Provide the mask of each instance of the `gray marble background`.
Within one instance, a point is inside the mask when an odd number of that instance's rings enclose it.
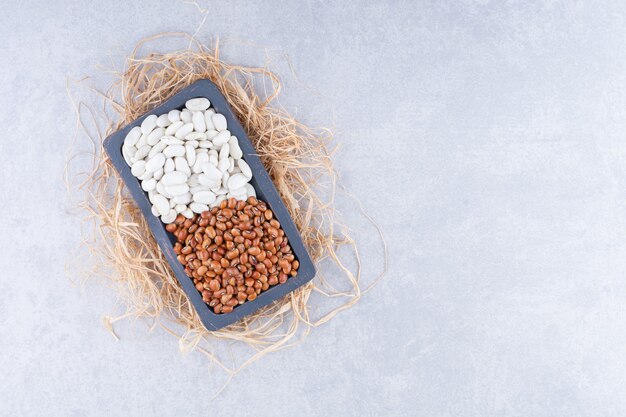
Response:
[[[260,66],[266,59],[251,43],[266,49],[285,79],[282,103],[308,124],[333,126],[340,149],[335,159],[346,186],[358,195],[385,232],[390,248],[389,276],[354,308],[312,332],[302,345],[269,356],[243,371],[214,399],[223,380],[199,354],[182,356],[175,341],[160,330],[149,333],[142,323],[123,323],[117,328],[122,340],[116,343],[101,325],[101,316],[114,308],[115,294],[99,285],[72,286],[63,270],[69,252],[79,244],[78,217],[67,213],[61,176],[75,121],[65,89],[67,81],[91,75],[93,85],[106,86],[110,78],[97,64],[118,67],[140,37],[170,30],[195,31],[203,17],[194,6],[174,1],[50,1],[2,2],[0,93],[0,122],[5,129],[0,146],[1,249],[0,262],[0,415],[117,416],[135,415],[364,416],[473,416],[623,416],[626,412],[626,141],[626,3],[621,1],[491,1],[209,2],[209,16],[198,36],[205,41],[216,35],[223,39],[223,57],[233,62]],[[369,237],[373,230],[343,201],[341,212],[359,236],[368,280],[381,269],[380,245]]]

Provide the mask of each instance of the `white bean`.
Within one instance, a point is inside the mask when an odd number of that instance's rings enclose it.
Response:
[[[209,190],[209,187],[202,185],[198,184],[190,187],[190,192],[192,195],[198,193],[198,192],[207,191]]]
[[[167,186],[186,183],[187,179],[188,179],[187,175],[183,172],[177,171],[173,171],[165,174],[161,180],[162,183]]]
[[[159,194],[169,199],[170,198],[174,197],[168,193],[165,188],[165,186],[161,181],[157,181],[156,190],[158,193]]]
[[[131,159],[133,159],[137,152],[137,148],[133,146],[128,146],[124,145],[122,148],[122,154],[128,165],[132,165]]]
[[[208,191],[201,191],[194,194],[193,195],[193,201],[199,203],[205,204],[209,204],[216,200],[216,196],[213,192],[206,190]]]
[[[213,124],[214,125],[216,130],[221,131],[223,131],[227,129],[227,121],[224,115],[217,113],[212,116],[212,120]]]
[[[178,129],[180,129],[184,124],[184,122],[180,121],[176,121],[166,128],[165,133],[165,135],[170,136],[174,135]]]
[[[210,109],[204,112],[205,122],[205,123],[207,130],[214,130],[215,128],[212,120],[212,116],[216,113],[211,109]]]
[[[228,143],[230,147],[230,155],[235,159],[240,159],[243,155],[242,151],[238,143],[238,140],[236,136],[231,136],[228,142]]]
[[[165,133],[165,129],[161,127],[155,129],[148,135],[147,139],[147,143],[152,146],[154,146],[161,138]]]
[[[146,135],[148,135],[156,126],[157,116],[155,115],[149,115],[142,121],[141,126],[141,132]]]
[[[222,147],[219,153],[219,160],[226,159],[228,159],[230,151],[230,147],[228,143],[225,143]]]
[[[252,172],[249,166],[243,159],[238,159],[237,164],[241,171],[244,176],[248,178],[248,180],[252,178]]]
[[[172,110],[168,113],[168,118],[172,124],[173,123],[180,121],[180,111],[176,109]]]
[[[153,197],[153,201],[154,205],[161,216],[165,215],[169,212],[170,208],[169,205],[169,201],[162,195],[158,194]]]
[[[247,193],[245,186],[245,185],[241,187],[233,190],[229,192],[229,198],[233,197],[239,200],[246,199]]]
[[[229,167],[230,167],[230,160],[227,158],[223,159],[221,159],[218,163],[217,167],[222,173],[223,174],[227,172]]]
[[[134,156],[135,159],[137,160],[141,160],[145,158],[149,153],[151,149],[151,146],[149,145],[145,145],[140,148],[139,148]]]
[[[147,180],[153,177],[153,173],[148,171],[144,171],[144,173],[137,177],[140,180]]]
[[[196,156],[196,160],[193,166],[192,167],[192,172],[194,173],[198,173],[202,172],[202,167],[204,163],[208,162],[209,158],[208,154],[204,153],[197,153]]]
[[[183,123],[188,123],[192,121],[192,112],[187,109],[185,109],[181,112],[180,117],[181,121],[185,122]]]
[[[124,145],[128,146],[132,146],[136,145],[138,141],[141,136],[141,128],[137,126],[136,126],[130,130],[127,134],[124,141]]]
[[[226,130],[224,130],[220,132],[212,139],[214,147],[215,146],[221,146],[226,143],[227,143],[230,138],[230,131]]]
[[[156,125],[159,127],[165,127],[169,126],[172,122],[169,119],[168,114],[162,114],[157,118]]]
[[[200,184],[210,188],[215,188],[217,185],[219,188],[219,180],[214,180],[210,178],[204,174],[200,174],[198,178]]]
[[[160,143],[164,143],[166,146],[169,145],[181,145],[185,142],[183,140],[179,139],[174,136],[163,136],[161,139]]]
[[[185,173],[187,177],[191,175],[191,171],[189,166],[185,157],[175,157],[174,159],[176,171],[179,171]]]
[[[162,153],[158,153],[151,158],[147,160],[145,167],[146,171],[152,172],[153,173],[157,171],[163,167],[165,163],[166,159],[164,155]]]
[[[195,126],[191,123],[187,123],[183,125],[176,131],[175,136],[180,139],[182,139],[188,134],[192,132]]]
[[[161,220],[162,222],[167,224],[172,223],[175,221],[177,214],[177,213],[174,209],[170,209],[167,214],[161,216]]]
[[[195,163],[196,159],[196,155],[194,147],[190,144],[186,144],[185,146],[187,163],[191,168]]]
[[[142,189],[147,192],[150,191],[154,190],[156,188],[156,184],[157,180],[153,178],[152,178],[142,181]]]
[[[210,102],[207,98],[199,97],[201,98],[196,98],[188,100],[185,104],[186,108],[192,111],[203,111],[209,108],[210,106]]]
[[[156,144],[156,145],[152,147],[147,157],[150,158],[151,158],[158,153],[162,153],[161,152],[167,145],[161,141]]]
[[[147,143],[147,136],[146,134],[142,134],[139,139],[136,145],[134,145],[138,148],[142,148],[141,147],[146,145]]]
[[[248,177],[247,179],[243,174],[235,174],[229,178],[228,181],[228,188],[231,192],[236,189],[243,187],[248,181]]]
[[[189,186],[187,184],[183,183],[184,184],[167,185],[166,184],[165,189],[170,195],[175,196],[185,194],[190,191],[189,190]]]
[[[213,153],[209,152],[209,162],[217,166],[219,161],[217,152],[214,150],[213,149]]]
[[[220,133],[216,130],[207,130],[206,134],[208,139],[212,140]]]
[[[184,140],[206,140],[207,138],[206,134],[198,131],[193,131],[185,136]]]
[[[185,150],[184,146],[180,145],[170,145],[165,148],[163,152],[165,156],[170,157],[181,156],[185,155]]]
[[[183,194],[178,195],[173,198],[176,204],[181,204],[185,205],[190,203],[191,202],[193,197],[192,193],[188,192]]]
[[[146,162],[142,160],[138,160],[133,164],[131,168],[131,172],[135,177],[139,177],[145,173]]]
[[[256,198],[256,191],[253,186],[249,183],[248,183],[244,186],[246,190],[246,194],[249,198],[251,196]]]
[[[209,210],[209,208],[206,204],[196,203],[198,202],[194,202],[190,204],[189,207],[193,212],[200,214],[205,211]]]
[[[214,165],[209,162],[207,162],[202,165],[202,170],[204,174],[212,180],[217,180],[221,178],[222,174],[218,168]]]
[[[204,116],[202,112],[193,112],[192,122],[194,126],[194,130],[197,132],[201,132],[201,133],[206,131],[206,127],[205,120]]]
[[[191,173],[193,174],[189,177],[188,183],[190,186],[190,187],[194,186],[199,185],[199,181],[198,179],[200,174],[195,173]]]
[[[172,158],[167,158],[167,159],[164,166],[164,172],[167,173],[174,171],[175,167],[175,164]]]

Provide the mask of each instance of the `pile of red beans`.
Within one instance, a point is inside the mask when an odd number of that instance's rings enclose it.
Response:
[[[249,197],[246,201],[232,198],[223,201],[219,206],[188,219],[180,213],[173,223],[167,225],[166,230],[175,235],[177,240],[174,249],[178,259],[185,267],[186,274],[192,279],[204,302],[208,304],[216,314],[232,312],[237,305],[256,299],[259,294],[275,285],[285,283],[289,277],[297,275],[299,264],[295,257],[282,228],[265,202]]]

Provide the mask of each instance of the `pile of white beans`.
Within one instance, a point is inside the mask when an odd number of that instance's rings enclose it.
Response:
[[[125,138],[122,148],[122,153],[134,176],[140,180],[143,190],[147,192],[152,206],[152,213],[167,224],[174,222],[178,212],[191,219],[194,213],[200,213],[220,204],[223,200],[233,197],[239,200],[245,200],[250,196],[256,196],[256,192],[249,182],[252,177],[251,169],[242,158],[242,151],[238,143],[238,139],[227,130],[227,122],[225,117],[211,109],[209,100],[205,98],[195,98],[187,101],[183,110],[174,110],[160,116],[150,115],[144,119],[141,125],[131,129]]]

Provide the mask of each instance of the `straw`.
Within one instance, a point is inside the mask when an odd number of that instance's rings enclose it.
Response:
[[[299,122],[275,102],[282,86],[278,76],[266,68],[255,68],[229,64],[221,61],[219,42],[208,48],[187,33],[166,33],[141,40],[127,60],[124,71],[113,74],[115,81],[107,91],[88,90],[104,103],[97,109],[72,99],[77,118],[77,135],[68,159],[65,176],[70,198],[79,200],[77,205],[85,215],[82,230],[82,243],[68,264],[69,274],[79,283],[91,277],[109,285],[119,294],[114,314],[104,315],[103,323],[116,339],[115,323],[125,319],[147,319],[151,329],[158,326],[178,338],[181,351],[199,351],[231,376],[268,353],[289,347],[304,339],[312,328],[327,322],[360,299],[364,290],[360,254],[348,228],[339,219],[335,209],[335,199],[339,192],[355,200],[351,194],[344,192],[332,163],[332,132],[327,129],[312,129]],[[318,276],[311,282],[271,305],[221,330],[208,332],[203,326],[157,245],[141,212],[134,204],[103,150],[102,143],[106,136],[157,106],[182,89],[199,79],[211,79],[224,95],[249,136],[300,232],[307,248],[318,268]],[[382,278],[387,270],[387,250],[381,230],[357,200],[356,212],[373,225],[372,236],[381,240],[382,271],[370,283],[370,288]],[[188,42],[188,48],[166,53],[140,53],[150,42],[165,38]],[[89,152],[77,152],[76,147],[86,142],[92,147]],[[95,128],[104,119],[105,127]]]

